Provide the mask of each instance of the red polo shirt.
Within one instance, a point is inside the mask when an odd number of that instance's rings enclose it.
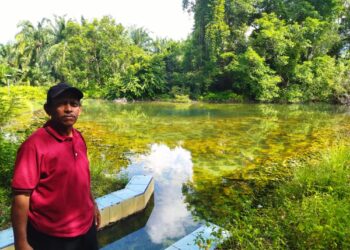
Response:
[[[81,135],[77,130],[73,129],[73,137],[59,135],[48,123],[42,128],[40,128],[29,137],[21,146],[18,151],[14,171],[12,186],[13,190],[31,190],[29,217],[31,223],[35,229],[46,234],[58,237],[74,237],[86,233],[91,226],[94,217],[93,202],[90,193],[90,181],[89,162],[87,158],[87,151],[85,143]]]

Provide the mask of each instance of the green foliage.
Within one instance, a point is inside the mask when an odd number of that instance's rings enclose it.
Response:
[[[182,103],[190,103],[192,102],[188,95],[175,95],[175,99],[173,99],[173,102]]]
[[[26,85],[39,86],[51,84],[58,81],[67,81],[87,92],[89,97],[110,99],[123,98],[145,100],[153,100],[165,95],[173,95],[172,88],[177,87],[187,91],[191,99],[197,99],[209,92],[231,91],[243,96],[250,101],[269,102],[311,102],[318,101],[327,102],[340,100],[338,96],[347,96],[350,90],[346,83],[348,78],[344,72],[349,71],[349,64],[341,62],[350,58],[350,6],[347,0],[327,0],[323,1],[309,0],[286,1],[280,0],[183,0],[183,7],[194,14],[194,25],[192,34],[184,41],[175,41],[164,39],[153,39],[145,28],[132,27],[127,29],[108,16],[89,21],[84,18],[79,22],[63,17],[55,17],[54,20],[43,19],[35,25],[28,21],[24,21],[19,25],[20,29],[13,44],[0,45],[0,85]],[[329,72],[313,81],[310,77],[328,64],[336,77]]]
[[[337,71],[335,76],[335,80],[337,84],[334,87],[334,94],[340,103],[341,101],[341,97],[343,96],[347,96],[350,91],[350,78],[348,77],[350,73],[350,60],[342,59],[344,60],[338,60],[336,67]]]
[[[171,89],[170,93],[173,97],[182,95],[186,95],[188,96],[190,92],[189,88],[183,88],[179,86],[173,86]]]
[[[305,61],[302,65],[298,65],[295,70],[295,79],[300,85],[304,93],[305,99],[313,101],[330,101],[333,96],[333,91],[340,83],[338,80],[338,75],[339,71],[337,67],[336,63],[334,59],[328,56],[323,56],[321,57],[317,57],[310,61]]]
[[[34,108],[33,103],[38,100],[41,100],[43,104],[46,99],[46,89],[43,87],[19,86],[12,86],[8,87],[0,87],[0,125],[3,126],[8,122],[10,118],[12,118],[16,116],[23,115],[23,110],[27,109],[26,112],[32,112]]]
[[[284,67],[288,64],[289,58],[288,53],[294,44],[291,38],[292,34],[288,26],[286,25],[284,20],[278,19],[274,13],[270,14],[263,13],[262,17],[256,20],[254,24],[257,28],[254,32],[251,41],[252,45],[254,49],[261,57],[265,58],[266,62],[274,69],[282,73]]]
[[[237,83],[236,88],[243,93],[249,93],[250,97],[255,100],[264,101],[272,101],[278,97],[279,87],[278,89],[278,84],[281,80],[281,78],[273,73],[275,73],[265,62],[264,58],[260,57],[253,49],[249,47],[247,51],[238,58],[238,62],[231,63],[227,68],[234,76]]]
[[[339,34],[334,31],[337,31],[339,27],[336,23],[331,23],[317,19],[308,17],[301,25],[301,30],[303,38],[305,45],[305,58],[310,59],[320,56],[328,54],[337,43],[339,42],[340,38]]]
[[[350,206],[348,200],[342,200],[335,197],[331,194],[325,194],[321,193],[309,197],[305,197],[301,202],[297,202],[294,204],[284,204],[287,207],[286,212],[285,234],[288,241],[288,245],[292,248],[299,249],[346,249],[350,247],[350,242],[348,238],[349,233],[348,224],[350,217],[349,212]]]
[[[266,102],[279,101],[294,102],[323,101],[327,102],[337,100],[338,95],[348,93],[347,87],[342,84],[348,78],[344,76],[335,78],[329,74],[333,69],[334,75],[342,75],[344,70],[339,68],[341,56],[348,56],[349,44],[349,4],[343,0],[315,1],[311,0],[285,1],[280,0],[264,1],[225,1],[224,8],[221,1],[211,1],[183,1],[184,8],[194,12],[195,21],[194,30],[191,40],[192,46],[189,50],[186,60],[192,62],[192,72],[204,76],[207,82],[203,81],[201,91],[205,93],[209,90],[216,91],[224,91],[229,90],[243,95],[253,100]],[[327,64],[332,67],[329,71],[311,84],[308,71],[313,71],[317,67],[322,67]],[[231,59],[227,58],[228,54],[234,55]],[[257,60],[256,64],[252,64],[252,59]],[[250,62],[254,69],[250,72]],[[323,58],[325,62],[321,63],[319,58]],[[220,35],[214,35],[219,31]],[[256,55],[252,55],[252,49]]]
[[[220,228],[214,228],[214,229],[210,234],[210,235],[205,234],[205,230],[203,231],[198,231],[194,240],[199,249],[207,250],[213,248],[213,245],[216,245],[215,246],[222,241],[222,238],[224,234],[223,230]],[[207,224],[206,222],[207,226],[213,226],[208,223]]]
[[[111,163],[107,161],[101,162],[103,161],[93,161],[90,163],[91,179],[91,186],[92,192],[94,197],[100,197],[114,191],[122,189],[126,186],[128,180],[127,176],[118,176],[115,174],[111,174],[110,169],[113,167]]]
[[[295,171],[293,179],[278,190],[279,198],[290,197],[283,202],[285,213],[285,220],[282,225],[285,227],[288,244],[296,248],[309,248],[344,249],[349,248],[350,242],[347,236],[350,232],[347,225],[350,219],[349,208],[350,191],[349,186],[349,174],[350,150],[348,146],[341,146],[335,148],[324,156],[320,161],[315,161],[300,165]]]
[[[0,133],[0,170],[1,174],[0,179],[0,198],[1,202],[0,207],[0,229],[7,227],[9,224],[10,212],[10,208],[9,204],[11,203],[11,191],[10,187],[12,176],[12,171],[15,160],[15,157],[18,146],[18,142],[9,138],[9,134]]]
[[[10,88],[6,87],[1,87],[0,90],[0,170],[1,174],[0,177],[0,198],[1,202],[0,209],[0,229],[9,226],[11,195],[11,183],[13,168],[18,147],[23,139],[31,130],[31,124],[26,124],[17,131],[16,130],[16,125],[10,126],[14,118],[19,119],[26,113],[31,113],[34,108],[30,103],[40,97],[44,99],[43,94],[44,93],[43,88],[37,88],[26,86],[21,86],[15,87],[11,86]]]
[[[121,76],[117,76],[109,80],[108,85],[107,92],[105,96],[109,99],[124,97],[131,99],[140,99],[144,98],[149,99],[154,99],[157,94],[163,93],[165,86],[164,64],[162,60],[157,56],[151,57],[147,55],[142,55],[130,65],[125,75]]]
[[[211,15],[211,19],[206,26],[205,37],[208,54],[210,61],[215,62],[217,58],[222,52],[225,47],[226,41],[229,35],[229,27],[225,20],[225,0],[219,0],[215,1],[210,1],[210,11],[213,12],[208,15]]]
[[[132,27],[129,31],[130,35],[130,37],[135,45],[145,50],[146,50],[150,51],[152,48],[152,39],[146,30],[143,28]]]
[[[296,84],[293,84],[284,89],[281,90],[280,96],[281,98],[279,99],[283,102],[292,103],[300,103],[304,101],[304,94],[300,85]]]
[[[243,102],[243,97],[234,93],[227,91],[226,92],[222,92],[216,93],[211,92],[207,94],[202,97],[202,100],[207,102],[230,103],[235,103],[235,102],[239,103]]]
[[[89,93],[93,97],[104,97],[110,99],[124,97],[131,99],[152,99],[159,94],[163,94],[165,87],[165,79],[166,75],[164,58],[156,52],[155,46],[147,31],[141,28],[128,31],[121,25],[116,23],[114,19],[106,16],[100,19],[95,19],[90,22],[82,18],[81,23],[61,17],[55,19],[55,24],[45,18],[36,26],[27,21],[21,24],[21,30],[16,37],[16,44],[3,46],[0,51],[0,81],[4,86],[9,80],[10,84],[17,84],[44,85],[59,81],[67,81]]]
[[[15,157],[15,152],[17,151],[18,143],[15,139],[7,138],[10,136],[7,134],[1,134],[0,141],[0,147],[1,151],[0,160],[0,169],[2,174],[0,180],[0,187],[5,188],[10,186],[10,182],[12,174],[12,168],[14,163]]]
[[[222,200],[215,200],[215,205],[209,209],[201,209],[207,206],[201,206],[196,197],[197,187],[191,185],[184,189],[187,201],[196,205],[193,212],[201,217],[223,226],[230,232],[230,237],[217,249],[346,249],[350,247],[350,241],[348,237],[350,233],[348,225],[350,221],[350,183],[349,174],[350,150],[349,146],[340,145],[323,152],[323,156],[310,158],[306,161],[291,162],[293,166],[289,166],[290,174],[276,182],[271,180],[260,189],[253,179],[250,184],[253,189],[252,195],[242,180],[237,179],[236,184],[224,183],[223,192],[228,196]],[[214,207],[218,204],[222,210],[216,211]],[[220,187],[212,183],[212,187]],[[250,180],[246,180],[247,185]]]
[[[9,189],[4,188],[0,188],[0,197],[1,201],[0,206],[0,230],[6,229],[9,225],[10,212],[10,208],[9,204],[11,203],[11,193]]]
[[[310,17],[321,19],[330,20],[335,20],[344,13],[346,4],[346,0],[327,0],[323,1],[311,0],[284,1],[280,0],[263,0],[261,6],[268,12],[275,12],[284,19],[293,22],[302,22],[305,18]]]

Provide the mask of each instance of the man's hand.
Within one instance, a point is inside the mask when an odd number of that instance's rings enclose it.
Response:
[[[97,229],[101,228],[100,227],[101,221],[101,217],[100,212],[96,203],[95,201],[94,204],[94,217],[96,228]]]
[[[16,242],[15,247],[16,250],[33,250],[33,248],[29,245],[27,241],[22,241],[24,242]]]

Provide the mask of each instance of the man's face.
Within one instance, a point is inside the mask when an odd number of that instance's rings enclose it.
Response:
[[[49,109],[49,115],[51,115],[51,119],[64,127],[72,127],[76,122],[81,112],[81,105],[79,100],[76,96],[69,92],[67,92],[54,99],[50,108]]]

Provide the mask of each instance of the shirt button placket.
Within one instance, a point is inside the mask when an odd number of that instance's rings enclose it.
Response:
[[[74,159],[76,160],[78,155],[75,144],[75,142],[74,138],[72,138],[72,142],[73,152]]]

